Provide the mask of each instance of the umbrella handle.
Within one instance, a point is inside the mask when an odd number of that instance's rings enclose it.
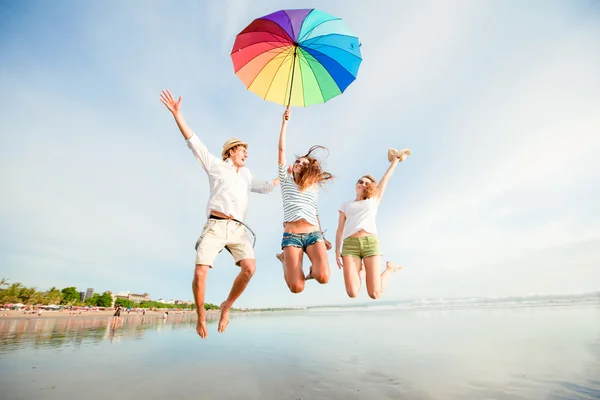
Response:
[[[290,87],[289,94],[288,103],[288,107],[290,106],[291,102],[292,91],[294,78],[295,70],[295,63],[297,55],[297,44],[293,44],[295,45],[294,53],[294,57],[292,63],[292,71]]]

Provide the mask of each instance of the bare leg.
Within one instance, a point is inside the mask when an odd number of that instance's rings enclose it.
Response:
[[[288,287],[292,293],[301,293],[304,289],[304,283],[305,279],[302,266],[304,253],[302,248],[287,246],[282,253],[277,254],[276,256],[282,263],[284,278]]]
[[[310,277],[314,278],[318,282],[322,284],[326,284],[329,280],[330,276],[330,270],[328,262],[328,258],[326,252],[326,248],[324,242],[316,242],[306,248],[306,252],[312,264],[310,268]]]
[[[240,261],[241,272],[240,272],[234,281],[232,288],[228,297],[220,306],[221,314],[218,326],[218,332],[220,333],[224,332],[229,322],[229,313],[234,303],[244,291],[255,271],[256,267],[256,263],[254,259],[245,259]]]
[[[276,254],[276,258],[281,262],[284,269],[284,279],[285,277],[285,259],[283,251],[282,253],[280,253]],[[309,268],[309,272],[304,278],[305,281],[308,280],[314,279],[311,274],[312,270],[312,264]]]
[[[401,266],[395,265],[388,261],[386,264],[386,268],[381,274],[379,273],[381,265],[381,256],[373,256],[364,259],[366,274],[366,282],[368,294],[371,298],[376,299],[380,297],[386,289],[389,279],[393,273],[402,268]]]
[[[366,277],[366,274],[364,264],[361,259],[360,271],[359,273],[361,281],[365,281]]]
[[[398,270],[402,269],[402,266],[393,264],[391,261],[387,261],[386,264],[386,268],[382,274],[381,275],[381,289],[382,293],[384,292],[387,286],[388,282],[390,278],[393,273],[398,271]]]
[[[196,306],[197,314],[197,323],[196,332],[201,338],[205,339],[208,335],[206,324],[204,305],[206,279],[208,271],[210,267],[206,265],[197,264],[195,270],[194,278],[192,284],[192,288]]]
[[[353,298],[357,297],[360,290],[361,282],[361,274],[360,274],[362,262],[360,258],[357,258],[349,256],[342,256],[344,280],[347,293],[349,297]]]

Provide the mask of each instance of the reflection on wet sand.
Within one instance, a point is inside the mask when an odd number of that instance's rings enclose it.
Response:
[[[195,328],[197,317],[195,312],[169,312],[168,314],[136,315],[123,315],[119,317],[54,318],[10,319],[0,319],[0,354],[18,351],[24,349],[60,348],[66,346],[79,347],[83,344],[93,344],[107,340],[111,342],[129,339],[141,339],[147,331],[175,330],[185,328]],[[207,324],[217,323],[220,313],[206,313]],[[231,319],[249,316],[257,314],[253,312],[231,313]]]
[[[33,319],[22,319],[0,320],[0,353],[11,352],[26,348],[54,348],[66,346],[80,346],[84,343],[89,344],[98,343],[107,339],[111,342],[130,338],[134,339],[143,337],[147,330],[154,330],[158,331],[166,329],[174,330],[196,324],[196,313],[186,313],[184,314],[170,314],[166,317],[158,316],[125,316],[111,318]],[[207,323],[214,323],[217,318],[209,318]]]

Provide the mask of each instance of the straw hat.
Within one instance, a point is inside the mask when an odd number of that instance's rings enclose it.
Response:
[[[239,145],[243,145],[244,147],[248,148],[248,143],[244,142],[237,138],[231,138],[224,143],[222,153],[222,157],[225,157],[226,153],[232,148]]]

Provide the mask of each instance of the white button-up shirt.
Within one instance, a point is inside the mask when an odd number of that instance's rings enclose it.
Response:
[[[191,138],[186,141],[187,145],[192,151],[195,157],[208,174],[210,190],[210,194],[206,210],[208,218],[212,210],[217,211],[226,215],[231,215],[239,221],[244,222],[247,215],[249,192],[264,193],[270,193],[275,187],[272,181],[262,181],[253,177],[248,168],[242,167],[236,172],[235,168],[232,162],[228,159],[224,161],[211,154],[206,147],[194,133]]]

